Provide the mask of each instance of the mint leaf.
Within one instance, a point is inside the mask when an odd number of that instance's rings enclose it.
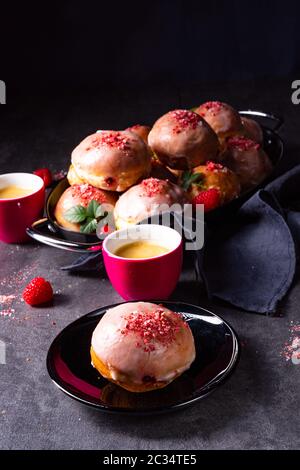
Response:
[[[80,205],[76,205],[78,206],[74,206],[67,210],[64,214],[64,218],[68,221],[72,223],[79,223],[83,222],[86,218],[87,217],[86,213],[86,209],[82,206]]]
[[[196,184],[197,186],[201,186],[203,181],[203,175],[200,173],[193,173],[186,171],[188,172],[184,172],[183,177],[182,187],[187,191],[192,184]]]
[[[94,218],[92,218],[88,217],[85,223],[81,225],[80,230],[81,233],[89,234],[95,232],[97,227],[97,220]]]
[[[98,206],[99,208],[99,203],[97,201],[93,200],[92,200],[87,207],[86,211],[87,217],[95,218],[96,217],[96,213]]]

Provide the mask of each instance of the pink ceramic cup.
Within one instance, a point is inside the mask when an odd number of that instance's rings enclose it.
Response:
[[[39,176],[28,173],[9,173],[0,175],[0,189],[13,185],[32,190],[30,194],[25,196],[9,199],[0,199],[0,241],[8,243],[21,243],[29,240],[25,229],[29,226],[42,215],[44,205],[45,193],[44,181]]]
[[[183,251],[182,246],[182,237],[175,229],[160,225],[141,224],[127,229],[119,230],[106,237],[103,243],[103,256],[106,269],[109,278],[116,291],[126,300],[142,300],[167,299],[171,294],[175,288],[181,272]],[[121,246],[138,240],[146,240],[159,245],[166,247],[169,251],[161,255],[150,258],[142,258],[134,259],[124,258],[114,254]]]

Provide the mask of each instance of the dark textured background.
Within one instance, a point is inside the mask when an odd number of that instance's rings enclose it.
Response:
[[[6,80],[12,92],[18,91],[24,94],[30,90],[36,92],[37,88],[50,91],[56,88],[64,91],[71,88],[81,90],[93,87],[128,88],[156,85],[178,86],[210,80],[241,80],[262,77],[280,77],[300,72],[300,30],[298,25],[300,6],[298,0],[275,1],[253,0],[249,2],[217,0],[206,2],[197,0],[107,1],[98,0],[76,1],[72,0],[44,2],[18,2],[12,0],[1,5],[0,53],[1,65],[1,79]]]
[[[192,106],[208,99],[222,99],[239,108],[258,108],[285,115],[285,125],[281,132],[287,146],[280,172],[299,162],[299,128],[300,106],[291,104],[291,82],[299,77],[299,33],[296,29],[295,3],[260,2],[259,6],[252,2],[243,12],[239,2],[232,2],[232,9],[213,0],[203,8],[203,2],[130,2],[131,10],[124,15],[122,8],[128,10],[128,1],[115,16],[116,3],[86,2],[84,10],[79,2],[52,3],[51,9],[40,3],[39,14],[33,17],[28,3],[14,9],[13,23],[3,20],[0,34],[5,36],[7,46],[1,50],[1,79],[7,80],[8,104],[0,107],[0,156],[1,172],[22,170],[31,171],[37,167],[47,166],[54,170],[67,169],[71,151],[81,139],[98,128],[123,128],[138,122],[150,122],[171,108]],[[208,398],[183,412],[151,418],[135,418],[104,415],[84,407],[65,396],[52,384],[46,372],[45,361],[49,345],[60,329],[79,316],[101,306],[121,300],[105,278],[71,275],[59,271],[59,266],[69,263],[75,255],[32,243],[24,246],[0,245],[0,295],[16,294],[12,318],[0,316],[0,339],[7,343],[7,365],[0,365],[0,448],[5,449],[247,449],[294,449],[299,447],[299,367],[288,362],[280,354],[289,338],[291,322],[299,323],[300,286],[298,277],[275,318],[243,312],[226,305],[209,303],[202,288],[195,283],[191,273],[184,273],[173,298],[198,304],[213,310],[229,321],[240,336],[242,343],[241,361],[235,373],[228,382]],[[20,301],[20,294],[27,281],[38,274],[52,281],[56,294],[53,308],[32,309]],[[87,58],[85,66],[79,69],[83,55]],[[142,23],[136,21],[137,16],[145,19]]]

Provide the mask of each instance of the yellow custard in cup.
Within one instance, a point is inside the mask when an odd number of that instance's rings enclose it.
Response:
[[[10,199],[23,197],[28,195],[32,193],[34,191],[30,188],[31,189],[21,187],[16,185],[10,185],[0,189],[0,199]]]
[[[114,254],[117,256],[125,258],[135,259],[152,258],[166,253],[171,250],[167,248],[158,244],[156,244],[150,241],[135,241],[124,245],[117,249]]]

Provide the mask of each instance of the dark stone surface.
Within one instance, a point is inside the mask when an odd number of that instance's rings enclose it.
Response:
[[[99,306],[113,303],[120,300],[108,281],[95,276],[81,276],[59,271],[59,267],[69,263],[75,255],[32,243],[22,246],[0,245],[0,295],[15,295],[12,305],[14,312],[11,317],[0,316],[0,338],[7,346],[6,365],[0,365],[0,448],[5,449],[243,449],[294,449],[300,446],[299,429],[299,367],[279,355],[290,336],[291,321],[299,325],[300,284],[297,278],[289,295],[282,304],[280,316],[272,318],[245,312],[208,301],[202,288],[197,285],[189,273],[184,273],[173,298],[199,304],[219,314],[232,324],[242,340],[242,354],[240,364],[231,379],[208,398],[185,411],[157,417],[137,418],[100,414],[73,401],[56,389],[47,375],[45,361],[48,348],[52,340],[61,329],[76,318]],[[1,172],[21,170],[30,171],[37,167],[48,166],[54,171],[67,167],[71,150],[85,135],[99,128],[122,128],[137,122],[152,121],[163,112],[179,106],[189,107],[207,99],[214,98],[227,100],[239,108],[260,108],[285,115],[286,124],[281,134],[288,144],[282,169],[290,167],[299,160],[299,123],[300,107],[291,104],[291,82],[294,77],[275,82],[228,83],[193,86],[185,90],[174,89],[85,93],[81,91],[71,94],[24,101],[12,100],[11,104],[0,107],[0,152]],[[43,276],[51,280],[56,293],[53,307],[31,308],[20,301],[21,292],[27,281],[36,275]]]

